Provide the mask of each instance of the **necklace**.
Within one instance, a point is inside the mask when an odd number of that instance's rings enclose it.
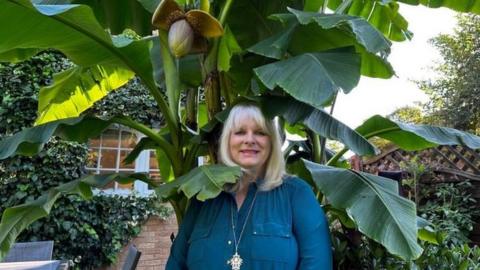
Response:
[[[258,191],[256,191],[253,199],[244,222],[239,236],[238,241],[237,240],[235,231],[235,225],[234,221],[233,212],[234,210],[232,205],[231,212],[231,222],[233,234],[235,249],[235,253],[227,263],[231,265],[232,269],[233,270],[240,270],[240,268],[243,262],[243,260],[238,253],[238,247],[242,238],[244,230],[248,221],[248,219],[253,208],[257,195]]]

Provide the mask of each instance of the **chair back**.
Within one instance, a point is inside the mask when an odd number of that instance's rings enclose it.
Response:
[[[128,248],[127,256],[123,265],[122,270],[135,270],[139,261],[141,254],[141,252],[134,246],[136,245],[131,244]]]
[[[29,242],[15,243],[3,261],[4,262],[10,262],[33,261],[44,261],[51,260],[52,258],[53,249],[54,241],[40,241],[36,242]]]

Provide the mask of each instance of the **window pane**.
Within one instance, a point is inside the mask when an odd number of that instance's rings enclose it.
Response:
[[[131,148],[131,149],[135,147],[137,140],[137,138],[135,134],[124,130],[123,129],[122,134],[121,148]]]
[[[102,149],[101,154],[101,159],[100,168],[110,168],[114,169],[117,167],[116,164],[118,150]]]
[[[155,150],[151,150],[150,153],[149,166],[150,170],[158,170],[158,165],[156,157],[156,152]]]
[[[119,134],[119,130],[115,129],[107,129],[102,135],[102,147],[112,147],[117,148],[118,146]]]
[[[90,139],[88,143],[88,147],[91,148],[96,147],[94,148],[98,148],[100,145],[100,138],[93,138],[95,139]]]
[[[161,176],[159,171],[157,170],[153,170],[155,171],[150,171],[149,173],[149,177],[153,182],[157,183],[161,183]]]
[[[125,169],[125,168],[130,169],[135,169],[135,162],[133,162],[130,164],[124,164],[123,161],[131,151],[127,150],[120,150],[120,159],[121,165],[120,163],[120,168]]]

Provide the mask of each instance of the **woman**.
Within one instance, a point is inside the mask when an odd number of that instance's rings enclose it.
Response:
[[[218,197],[204,202],[193,200],[189,208],[172,247],[166,270],[186,269],[195,270],[218,270],[222,269],[243,270],[311,270],[332,269],[332,259],[328,226],[324,213],[317,202],[311,189],[303,180],[285,175],[285,166],[278,132],[272,121],[265,119],[258,107],[250,104],[241,104],[233,107],[225,123],[220,140],[219,152],[220,160],[225,165],[242,167],[243,175],[235,185],[227,187]]]

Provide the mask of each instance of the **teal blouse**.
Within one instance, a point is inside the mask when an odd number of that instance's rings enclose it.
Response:
[[[285,179],[282,185],[270,191],[258,191],[256,200],[247,222],[239,247],[238,252],[243,260],[241,270],[313,270],[332,269],[332,253],[327,220],[309,185],[299,178],[292,177]],[[223,192],[215,198],[204,202],[193,200],[185,216],[177,236],[172,246],[170,255],[165,270],[231,270],[231,266],[227,262],[234,253],[234,243],[231,214],[233,213],[237,240],[258,187],[254,183],[249,186],[246,198],[238,212],[234,194]]]

